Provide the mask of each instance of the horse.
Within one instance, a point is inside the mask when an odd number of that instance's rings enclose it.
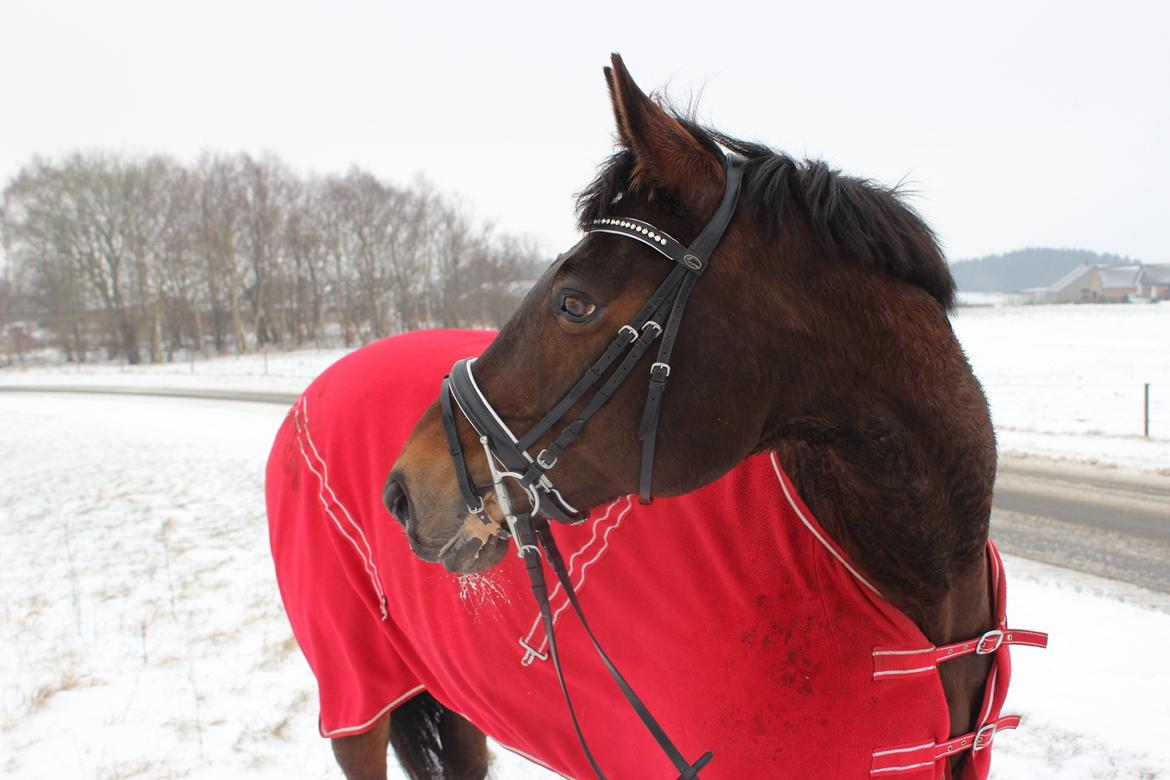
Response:
[[[608,545],[615,511],[631,513],[630,530],[664,505],[628,566],[695,538],[749,539],[759,589],[750,605],[774,634],[756,641],[747,622],[742,641],[761,651],[733,679],[756,680],[767,655],[802,631],[838,633],[833,613],[787,626],[767,600],[787,589],[851,589],[847,600],[918,641],[911,649],[874,649],[862,637],[866,681],[890,674],[888,685],[931,685],[934,730],[926,743],[865,744],[857,752],[873,777],[985,777],[994,731],[1015,724],[996,720],[1008,678],[1007,644],[1043,644],[1033,633],[1005,634],[1002,569],[988,536],[997,447],[986,398],[949,324],[956,288],[934,234],[898,191],[714,131],[642,92],[617,54],[605,71],[620,146],[577,200],[583,239],[556,259],[494,338],[414,348],[425,353],[416,418],[361,400],[347,402],[343,426],[378,463],[387,449],[360,437],[367,416],[384,417],[405,442],[377,487],[360,487],[397,522],[359,527],[332,484],[312,433],[307,399],[292,412],[269,465],[269,482],[288,481],[292,462],[303,458],[319,484],[316,496],[346,538],[332,544],[358,552],[365,610],[384,624],[396,608],[375,562],[380,547],[411,551],[426,584],[403,591],[402,611],[441,624],[447,573],[482,579],[515,565],[512,503],[540,501],[531,488],[543,483],[545,517],[580,522],[588,516]],[[347,779],[385,777],[388,741],[411,778],[484,777],[490,760],[483,728],[469,712],[493,696],[436,685],[442,697],[423,685],[380,693],[391,703],[357,728],[327,732]],[[435,397],[449,354],[479,354],[473,365],[460,364],[500,426],[531,431],[555,409],[572,417],[588,400],[571,392],[627,327],[649,342],[669,328],[676,350],[634,356],[630,381],[622,381],[562,448],[552,426],[526,444],[542,454],[526,461],[533,473],[501,488],[501,461],[458,398]],[[781,714],[787,700],[777,694],[778,708],[749,716],[762,740],[783,743],[783,729],[818,735],[795,775],[765,761],[765,776],[848,776],[860,766],[834,759],[834,723],[789,724]],[[668,237],[680,263],[702,273],[683,297],[686,317],[630,329],[663,283],[662,261],[646,245],[666,246]],[[793,554],[767,549],[777,528],[758,528],[718,502],[741,502],[766,519],[777,494],[785,498],[782,521],[817,539]],[[787,660],[803,672],[777,676],[795,705],[823,671],[813,647],[808,659]],[[501,665],[495,645],[480,648],[468,630],[442,640],[459,644],[490,673]],[[703,574],[698,585],[680,585],[677,610],[716,615],[720,605],[700,605]],[[324,635],[293,615],[297,594],[280,582],[302,650]],[[705,258],[688,253],[721,209],[727,216]],[[424,652],[441,651],[438,629],[402,656],[415,674]],[[288,512],[269,487],[274,556],[282,545],[276,518]],[[567,775],[585,764],[529,756]],[[648,405],[645,395],[669,377],[672,391]],[[656,668],[653,677],[666,687],[688,684]],[[849,690],[833,691],[837,713],[850,705]],[[626,734],[598,734],[595,714],[593,740],[623,742]],[[548,655],[522,640],[525,662]],[[706,496],[702,513],[687,514],[691,496]],[[687,713],[672,712],[667,719],[687,733]],[[719,751],[702,776],[722,776]],[[656,636],[656,647],[674,648],[679,636]],[[651,404],[654,447],[643,447]],[[931,659],[922,669],[901,662],[923,654]],[[332,387],[359,385],[357,369]],[[730,732],[745,726],[695,717]],[[630,496],[651,497],[657,502],[643,510]],[[735,573],[723,578],[730,594],[738,587]],[[814,547],[822,563],[805,564]]]

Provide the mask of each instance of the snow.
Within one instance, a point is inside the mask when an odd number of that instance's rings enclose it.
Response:
[[[1136,778],[1170,778],[1170,742],[1166,738],[1170,717],[1170,666],[1166,649],[1170,644],[1170,596],[1012,556],[1004,556],[1008,580],[1008,613],[1010,626],[1047,631],[1051,635],[1049,649],[1016,648],[1012,653],[1013,676],[1005,711],[1024,715],[1021,728],[998,735],[993,760],[995,780],[1010,778],[1045,780]]]
[[[172,389],[235,389],[299,394],[313,378],[351,350],[335,349],[309,349],[286,352],[276,350],[210,359],[182,360],[172,363],[128,365],[109,363],[96,363],[0,369],[0,385],[21,386],[37,385],[158,387]]]
[[[989,397],[1001,452],[1082,461],[1170,473],[1170,304],[1069,305],[961,307],[953,318],[954,329]],[[1143,384],[1151,383],[1150,438],[1143,438]]]
[[[967,296],[983,305],[959,308],[952,318],[955,330],[987,392],[997,428],[1002,453],[1071,460],[1170,473],[1170,311],[1170,303],[1117,305],[1017,305],[1012,295]],[[147,366],[92,365],[0,370],[0,385],[71,385],[260,390],[299,393],[319,372],[346,353],[344,349],[275,352]],[[1151,383],[1151,436],[1143,437],[1143,384]]]
[[[33,778],[89,777],[110,778],[340,777],[326,741],[317,736],[315,684],[288,628],[272,573],[263,503],[263,474],[267,451],[285,410],[277,405],[21,394],[0,396],[0,459],[0,634],[0,775]],[[499,758],[500,777],[537,778],[550,775],[507,753]]]
[[[159,399],[3,394],[0,402],[0,574],[0,774],[24,778],[94,777],[103,778],[340,778],[326,741],[317,736],[314,680],[291,636],[273,580],[263,511],[263,464],[284,409],[274,405]],[[998,780],[1066,778],[1169,778],[1170,668],[1170,598],[1129,586],[1009,557],[1009,611],[1013,625],[1053,632],[1050,650],[1017,649],[1009,708],[1027,716],[1021,729],[998,736],[993,776]],[[495,772],[499,778],[547,778],[553,775],[501,750]]]
[[[1025,303],[1028,297],[1024,292],[1016,293],[988,292],[976,291],[965,291],[961,290],[956,292],[956,299],[959,306],[996,306],[1013,305]]]

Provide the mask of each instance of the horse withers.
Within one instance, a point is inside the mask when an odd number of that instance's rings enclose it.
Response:
[[[570,777],[589,773],[547,663],[549,649],[526,595],[504,514],[534,497],[514,478],[501,488],[499,452],[486,447],[461,404],[430,403],[407,439],[405,430],[456,358],[480,355],[465,371],[497,423],[522,439],[556,407],[569,424],[594,402],[571,393],[627,327],[628,344],[647,342],[628,373],[592,411],[563,448],[559,423],[531,441],[527,488],[546,480],[544,510],[583,524],[552,529],[568,556],[568,573],[612,655],[687,753],[715,748],[702,777],[986,777],[993,734],[1015,722],[1000,715],[1009,672],[1008,644],[1041,644],[1031,632],[1012,634],[1003,619],[1003,573],[987,537],[996,449],[985,398],[949,326],[954,284],[930,230],[894,192],[700,127],[643,95],[616,55],[606,74],[622,146],[579,200],[584,239],[555,262],[491,343],[376,345],[351,356],[355,373],[367,350],[426,354],[386,380],[410,404],[378,397],[342,404],[344,381],[308,390],[283,432],[286,468],[270,467],[270,514],[279,576],[283,549],[297,549],[305,571],[316,565],[305,544],[279,543],[285,498],[272,486],[306,463],[317,483],[299,505],[315,509],[333,552],[351,562],[334,576],[360,593],[351,621],[329,623],[360,647],[334,650],[338,633],[318,626],[317,590],[280,582],[294,627],[322,687],[322,724],[348,777],[384,776],[387,738],[412,777],[482,776],[487,768],[483,732]],[[603,769],[615,777],[667,776],[650,740],[616,710],[625,705],[571,623],[561,622],[566,665],[583,723]],[[372,507],[377,489],[359,485],[365,513],[346,507],[314,438],[309,403],[339,415],[367,446],[336,440],[383,465],[406,440],[386,479],[383,500],[402,528]],[[742,158],[743,191],[735,193],[727,224],[683,299],[686,309],[670,333],[672,304],[650,315],[656,326],[633,328],[664,284],[663,246],[695,248],[730,192],[727,152]],[[326,681],[335,655],[370,674],[351,674],[351,725],[326,728]],[[490,616],[452,617],[468,581],[498,590]],[[650,344],[664,334],[678,339],[666,362]],[[629,494],[652,492],[660,500],[643,508]],[[605,367],[612,379],[627,363],[618,356]],[[327,609],[341,611],[341,589],[332,592]]]

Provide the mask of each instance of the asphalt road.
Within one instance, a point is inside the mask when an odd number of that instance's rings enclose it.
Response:
[[[1092,466],[1048,462],[1036,459],[1003,458],[1000,464],[992,512],[992,535],[1004,552],[1129,583],[1170,594],[1170,477]],[[0,386],[0,392],[91,393],[292,404],[296,394],[232,390],[65,386]]]
[[[1170,594],[1170,476],[1148,475],[1098,467],[1005,459],[1000,464],[993,505],[992,534],[1003,551],[1040,561],[1129,583]]]

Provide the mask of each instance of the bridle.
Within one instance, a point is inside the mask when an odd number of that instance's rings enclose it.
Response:
[[[490,459],[501,464],[500,476],[516,481],[533,501],[532,513],[539,507],[544,515],[559,522],[578,523],[587,516],[571,505],[554,486],[548,473],[556,466],[562,453],[576,441],[589,419],[597,413],[632,372],[654,341],[661,337],[656,360],[651,364],[649,388],[639,429],[642,451],[639,493],[642,503],[651,501],[652,469],[661,403],[671,371],[670,358],[690,293],[708,266],[710,255],[718,244],[734,212],[746,160],[736,155],[726,156],[726,188],[717,210],[690,247],[684,246],[668,234],[641,220],[617,217],[594,220],[586,232],[625,236],[649,246],[676,263],[673,269],[630,322],[622,326],[609,346],[567,393],[525,434],[518,438],[501,419],[476,382],[472,370],[474,357],[458,361],[444,380],[440,394],[445,428],[452,450],[460,491],[470,513],[478,516],[486,524],[492,524],[474,487],[455,433],[452,398],[479,435]],[[570,423],[564,426],[551,443],[534,456],[529,453],[536,442],[553,429],[621,357],[616,369]]]
[[[679,778],[694,778],[713,756],[709,751],[693,763],[687,762],[605,654],[589,628],[547,522],[537,527],[533,519],[540,516],[563,523],[580,523],[588,516],[571,505],[554,485],[548,473],[580,435],[587,422],[608,402],[654,343],[659,341],[638,433],[642,448],[639,496],[642,504],[652,501],[652,471],[661,404],[671,370],[670,359],[685,308],[694,285],[704,272],[734,213],[747,160],[731,153],[725,157],[725,190],[717,209],[689,248],[644,220],[618,217],[595,219],[585,230],[590,233],[607,233],[634,239],[672,260],[676,264],[629,324],[622,325],[613,341],[571,389],[524,436],[516,436],[493,408],[472,375],[473,357],[457,361],[439,390],[443,424],[460,492],[469,513],[477,516],[486,525],[494,525],[473,482],[458,435],[453,406],[457,406],[476,431],[488,463],[494,494],[508,529],[499,534],[516,538],[518,554],[524,559],[546,631],[550,654],[575,727],[586,756],[598,777],[604,778],[584,739],[562,673],[541,561],[541,547],[592,643],[627,700],[680,773]],[[579,404],[608,371],[610,375],[570,422],[534,457],[529,451]],[[530,503],[526,511],[515,512],[506,482],[514,482]]]

